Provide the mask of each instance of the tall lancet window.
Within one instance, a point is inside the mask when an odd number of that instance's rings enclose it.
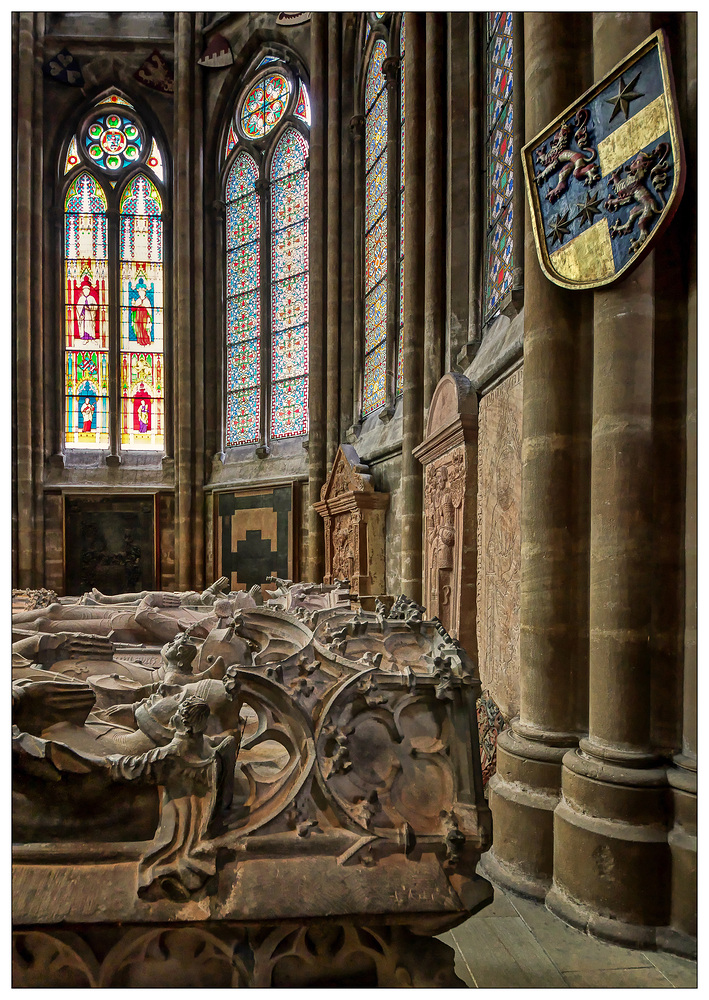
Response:
[[[307,83],[292,61],[281,53],[270,52],[256,59],[225,131],[222,182],[225,206],[226,446],[267,445],[270,441],[306,435],[308,428],[308,223],[308,157],[311,114]]]
[[[405,117],[405,77],[403,63],[405,39],[405,17],[383,12],[369,12],[363,22],[363,58],[360,73],[359,101],[364,120],[364,205],[362,243],[363,288],[362,418],[385,406],[389,412],[395,396],[403,390],[404,261]],[[394,342],[388,345],[389,316],[394,317],[391,336]],[[390,162],[392,149],[394,162]]]
[[[67,136],[60,163],[64,216],[63,271],[64,413],[63,442],[64,449],[99,449],[118,453],[122,450],[163,452],[165,440],[164,342],[165,338],[163,205],[166,165],[156,137],[152,136],[131,102],[116,92],[101,96],[84,115],[73,135]]]
[[[486,14],[486,151],[487,155],[486,202],[486,246],[484,300],[484,321],[491,319],[500,307],[501,300],[512,285],[513,251],[513,13],[496,12]]]

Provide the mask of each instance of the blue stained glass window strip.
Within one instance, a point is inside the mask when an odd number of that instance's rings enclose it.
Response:
[[[301,274],[300,276],[277,283],[272,286],[272,327],[274,332],[283,329],[307,323],[308,319],[308,274]]]
[[[374,43],[367,71],[365,89],[365,113],[370,109],[379,93],[384,87],[384,81],[382,71],[382,64],[387,55],[387,49],[386,44],[381,38]]]
[[[307,325],[289,329],[290,330],[276,332],[272,338],[272,377],[274,381],[292,378],[307,374],[308,368],[308,339],[309,331]]]
[[[514,187],[513,154],[513,16],[511,12],[488,16],[487,74],[487,93],[486,98],[488,131],[487,150],[487,232],[485,266],[485,320],[493,315],[506,291],[510,288],[513,263],[512,218],[513,210],[512,199]]]
[[[227,339],[228,343],[253,337],[259,326],[259,290],[257,289],[244,294],[227,299]]]
[[[386,334],[386,318],[387,304],[386,283],[382,282],[365,298],[365,353],[369,353]]]
[[[240,444],[253,443],[258,440],[260,415],[260,392],[259,387],[227,394],[227,446],[232,447]]]
[[[387,235],[386,216],[383,216],[376,224],[372,230],[365,238],[365,292],[369,291],[385,276],[387,264]]]
[[[366,171],[368,171],[379,155],[387,140],[387,127],[388,105],[387,93],[385,89],[378,98],[375,104],[367,114],[365,124]]]
[[[384,404],[386,397],[386,371],[384,363],[377,368],[367,368],[365,360],[365,385],[363,405],[363,415],[365,416],[372,412]]]
[[[365,232],[369,231],[374,223],[386,210],[387,186],[387,169],[388,163],[386,146],[382,154],[367,178],[366,212],[365,223]]]
[[[259,248],[257,243],[253,243],[227,252],[227,296],[230,297],[257,287],[259,282]]]
[[[229,345],[227,351],[227,388],[229,392],[239,389],[249,388],[259,384],[259,341],[256,339],[241,341],[233,345]]]
[[[308,268],[308,241],[307,222],[299,224],[274,232],[272,240],[272,280],[276,282],[299,274]]]
[[[271,436],[276,439],[286,437],[299,436],[308,432],[308,380],[306,376],[285,381],[274,382],[272,387],[271,404]]]
[[[226,188],[226,201],[228,202],[247,195],[255,190],[255,185],[258,178],[258,171],[255,163],[251,156],[242,151],[236,157],[229,172]]]
[[[272,216],[274,228],[280,228],[300,221],[308,217],[308,172],[302,171],[283,180],[274,182],[272,186]]]
[[[308,152],[308,144],[302,135],[295,128],[288,128],[279,141],[274,154],[271,166],[271,179],[279,179],[304,169]]]
[[[242,243],[250,242],[258,237],[260,228],[259,211],[259,196],[255,193],[246,198],[242,198],[228,204],[226,221],[227,249],[232,249]]]

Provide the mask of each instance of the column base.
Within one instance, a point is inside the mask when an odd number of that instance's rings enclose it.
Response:
[[[668,837],[672,860],[671,889],[671,912],[670,927],[662,929],[660,946],[683,956],[696,957],[697,947],[697,785],[696,762],[678,755],[675,759],[676,766],[667,770],[673,804],[674,823]]]
[[[547,899],[549,909],[565,920],[600,938],[635,948],[656,947],[658,929],[669,924],[671,859],[667,830],[671,807],[666,768],[636,768],[597,760],[576,749],[565,754],[562,771],[562,794],[554,816],[554,885]]]
[[[566,746],[550,745],[560,734],[546,734],[550,739],[531,739],[516,733],[516,726],[500,734],[497,744],[497,772],[489,783],[489,801],[493,818],[493,848],[481,857],[478,869],[493,882],[520,895],[539,900],[544,899],[552,884],[554,857],[554,811],[559,801],[561,782],[561,761],[569,746],[567,734]]]

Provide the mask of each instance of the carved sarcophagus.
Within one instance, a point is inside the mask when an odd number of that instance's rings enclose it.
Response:
[[[385,516],[390,494],[376,492],[368,466],[362,464],[354,448],[345,444],[338,449],[329,478],[322,488],[320,501],[313,505],[324,519],[325,544],[325,584],[330,584],[337,580],[348,580],[352,595],[384,594],[385,588]]]
[[[447,946],[427,937],[456,925],[492,898],[492,888],[474,870],[491,837],[489,814],[483,793],[474,708],[480,685],[472,662],[438,622],[423,620],[419,606],[400,598],[389,613],[357,613],[338,605],[309,611],[301,602],[294,613],[267,607],[234,612],[202,644],[183,633],[163,648],[160,666],[145,666],[134,650],[103,661],[103,671],[141,682],[141,700],[127,704],[124,685],[99,683],[95,658],[56,661],[51,671],[25,666],[16,669],[13,684],[14,899],[14,986],[100,987],[366,985],[461,985],[445,964]],[[97,707],[97,690],[104,706],[114,688],[121,695],[109,707]]]

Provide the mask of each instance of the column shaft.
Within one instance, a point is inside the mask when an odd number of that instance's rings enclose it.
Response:
[[[354,77],[356,16],[352,13],[342,15],[342,63],[340,99],[341,103],[339,128],[340,134],[340,272],[340,402],[339,406],[340,440],[345,440],[345,434],[352,422],[353,400],[353,361],[354,283],[353,229],[354,215],[354,148],[350,138],[349,124],[354,111]]]
[[[447,14],[447,123],[446,180],[446,337],[443,357],[445,370],[451,369],[468,337],[469,289],[468,275],[470,243],[469,180],[470,164],[468,76],[469,72],[468,41],[468,12],[452,12]]]
[[[469,91],[469,210],[470,214],[469,231],[469,252],[468,331],[467,340],[469,345],[479,345],[482,321],[482,248],[486,222],[483,210],[482,181],[485,169],[484,156],[485,146],[483,132],[483,118],[481,106],[481,98],[486,71],[481,28],[482,15],[471,11],[468,15]]]
[[[340,148],[341,66],[340,35],[341,14],[331,11],[328,15],[328,88],[327,111],[328,118],[327,139],[327,273],[326,286],[327,313],[326,362],[327,378],[326,453],[327,469],[331,469],[339,443],[340,375]]]
[[[412,453],[423,437],[423,374],[421,362],[423,351],[424,303],[425,216],[421,209],[425,201],[425,14],[407,11],[405,60],[407,117],[405,140],[406,153],[405,208],[406,221],[405,244],[403,414],[402,446],[401,588],[411,599],[420,602],[422,594],[422,466]]]
[[[311,21],[311,93],[312,121],[309,162],[309,186],[313,196],[311,200],[309,236],[310,353],[309,360],[309,410],[308,555],[306,579],[317,582],[322,579],[324,572],[324,539],[321,518],[312,505],[320,500],[320,491],[326,476],[326,231],[327,198],[324,194],[326,175],[327,53],[328,14],[315,11]]]
[[[424,373],[423,416],[424,426],[433,393],[442,373],[445,295],[443,203],[445,168],[445,95],[444,82],[446,14],[426,13],[426,115],[425,138],[425,232],[426,246],[424,287]]]

